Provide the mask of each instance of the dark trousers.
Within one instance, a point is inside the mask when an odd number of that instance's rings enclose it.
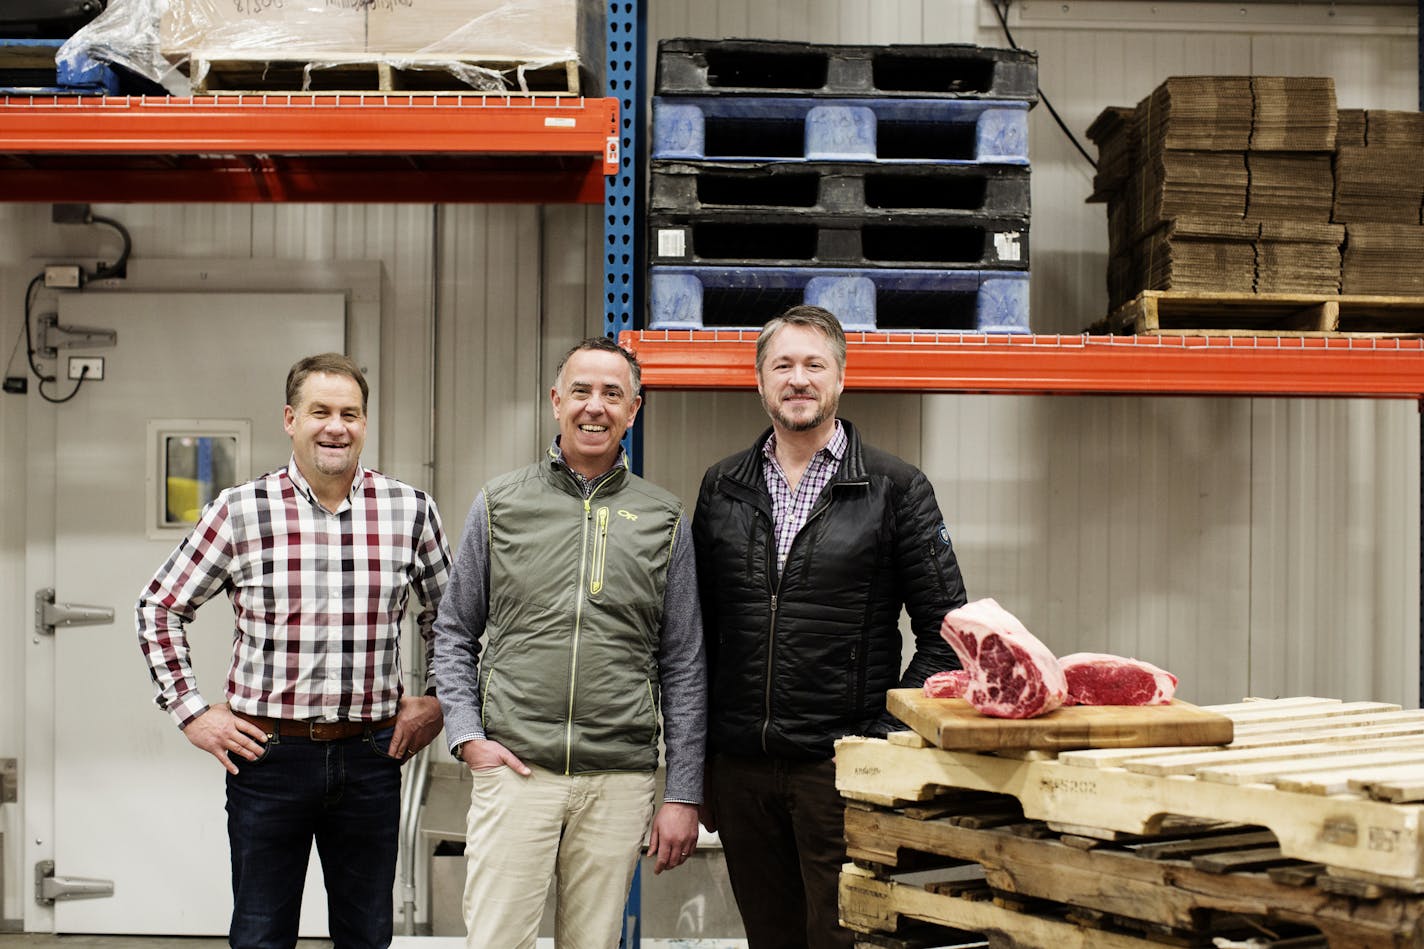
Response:
[[[743,758],[718,754],[710,764],[709,796],[726,858],[732,887],[747,934],[749,949],[851,949],[854,934],[838,925],[838,884],[840,869],[846,858],[844,835],[844,802],[835,789],[833,761],[798,762],[759,758]]]
[[[291,949],[297,941],[303,887],[313,839],[321,862],[328,898],[330,934],[336,949],[386,949],[392,940],[394,883],[400,804],[400,762],[384,754],[394,730],[389,728],[334,742],[277,735],[268,743],[264,756],[254,763],[234,756],[240,773],[227,777],[227,807],[234,906],[229,938],[232,949]]]

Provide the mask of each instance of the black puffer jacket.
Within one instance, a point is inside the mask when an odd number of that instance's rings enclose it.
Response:
[[[853,426],[843,421],[849,444],[840,466],[793,543],[782,575],[777,576],[771,502],[763,474],[763,448],[769,429],[752,448],[713,465],[703,479],[693,524],[710,673],[709,739],[712,750],[733,754],[816,760],[832,756],[835,739],[850,734],[883,734],[893,721],[885,711],[885,690],[897,686],[916,687],[932,672],[959,667],[955,655],[938,633],[944,613],[966,602],[956,558],[930,483],[917,468],[886,452],[864,444]],[[917,650],[904,676],[900,676],[901,640],[898,623],[902,603],[910,615]]]

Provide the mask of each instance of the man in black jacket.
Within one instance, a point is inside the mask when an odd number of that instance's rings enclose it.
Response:
[[[798,305],[764,325],[756,345],[758,391],[773,424],[752,448],[711,466],[702,482],[693,526],[710,672],[709,762],[703,824],[720,832],[734,892],[752,949],[826,949],[853,946],[853,935],[838,924],[837,879],[845,858],[843,804],[834,784],[834,740],[846,735],[880,735],[900,725],[884,711],[887,688],[919,686],[930,673],[959,666],[938,630],[945,613],[967,601],[957,563],[932,487],[919,469],[862,441],[857,429],[834,414],[844,383],[846,341],[838,319],[820,307]],[[910,613],[915,654],[901,676],[901,606]]]

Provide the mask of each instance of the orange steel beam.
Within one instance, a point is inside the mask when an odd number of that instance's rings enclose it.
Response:
[[[400,154],[425,153],[502,154],[582,154],[600,157],[605,175],[617,172],[618,102],[612,98],[316,94],[310,95],[222,95],[187,97],[41,97],[11,96],[0,99],[0,142],[8,153],[77,153]]]
[[[0,168],[0,194],[12,201],[43,202],[252,203],[308,202],[475,203],[603,203],[605,175],[598,157],[572,168],[493,169],[474,164],[467,168],[410,169],[388,160],[387,164],[354,169],[332,167],[315,160],[272,161],[270,157],[235,156],[171,168],[156,168],[125,161],[126,156],[97,156],[90,162],[68,162],[57,168]]]
[[[1346,337],[1180,337],[998,336],[892,332],[888,333],[849,333],[846,388],[864,390],[982,393],[1285,396],[1424,397],[1424,340]],[[755,330],[650,331],[621,333],[620,342],[636,351],[643,366],[643,386],[654,389],[733,389],[754,387]]]

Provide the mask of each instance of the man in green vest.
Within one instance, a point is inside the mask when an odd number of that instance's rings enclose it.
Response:
[[[534,947],[550,878],[557,879],[556,945],[563,949],[617,946],[624,903],[645,834],[657,873],[683,863],[696,845],[706,729],[706,668],[694,557],[679,499],[629,472],[621,443],[641,404],[638,360],[609,339],[596,337],[581,341],[561,360],[550,398],[559,433],[544,459],[487,483],[469,512],[436,624],[433,668],[451,750],[472,770],[472,794],[467,826],[467,874],[464,903],[468,947]],[[659,760],[660,718],[666,734],[666,787],[654,817],[654,776]]]

